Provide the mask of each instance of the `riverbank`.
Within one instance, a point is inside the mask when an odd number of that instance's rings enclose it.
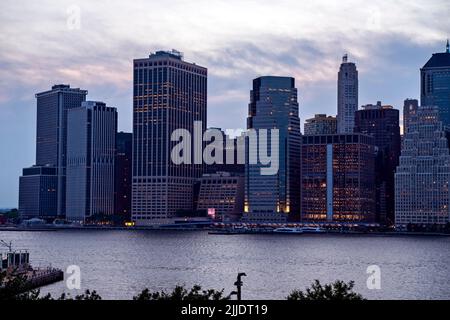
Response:
[[[173,227],[160,227],[148,226],[136,227],[100,226],[54,226],[50,225],[43,227],[22,227],[18,226],[0,227],[0,231],[19,232],[51,232],[73,230],[81,230],[86,231],[90,230],[95,231],[119,231],[123,230],[130,231],[175,231],[188,232],[208,231],[209,234],[214,235],[230,235],[259,234],[275,234],[279,235],[280,234],[267,229],[263,230],[254,229],[242,230],[238,232],[230,232],[229,228],[204,227],[200,228],[192,227],[183,227],[179,226]],[[334,230],[330,229],[319,233],[309,233],[307,234],[322,235],[332,234],[335,235],[363,235],[386,236],[435,236],[450,237],[450,234],[431,232],[419,232],[397,231],[368,231],[346,230]],[[301,236],[304,234],[295,234],[297,236]],[[289,234],[287,235],[294,236],[294,234]]]

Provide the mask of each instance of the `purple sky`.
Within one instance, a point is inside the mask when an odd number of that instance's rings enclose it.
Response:
[[[184,53],[185,60],[208,67],[208,125],[225,128],[244,128],[251,80],[262,75],[294,76],[299,93],[301,122],[315,113],[336,114],[336,78],[342,55],[348,52],[350,61],[356,62],[359,71],[360,105],[379,101],[400,108],[404,98],[419,98],[419,69],[433,53],[443,51],[450,32],[450,4],[449,0],[421,1],[353,1],[302,1],[296,0],[266,1],[217,1],[207,0],[185,1],[98,1],[2,0],[0,15],[0,151],[0,207],[17,207],[18,180],[22,167],[33,165],[35,158],[35,93],[47,90],[55,83],[66,83],[89,90],[88,100],[100,100],[119,109],[119,130],[131,131],[132,113],[132,59],[145,57],[155,50],[174,48]]]

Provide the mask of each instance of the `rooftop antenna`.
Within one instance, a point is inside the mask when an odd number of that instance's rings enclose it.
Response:
[[[342,61],[343,63],[347,63],[348,59],[348,55],[346,54],[344,54],[343,58],[342,56]]]

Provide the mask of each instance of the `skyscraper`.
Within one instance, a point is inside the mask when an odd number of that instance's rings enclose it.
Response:
[[[450,54],[449,43],[447,39],[446,51],[441,53],[434,53],[432,56],[421,69],[421,106],[437,106],[439,110],[439,118],[445,127],[450,127]]]
[[[358,107],[358,72],[355,63],[348,61],[348,56],[344,54],[338,75],[338,94],[337,101],[338,99],[337,114],[337,129],[338,133],[352,133],[354,130],[354,114]]]
[[[266,167],[259,162],[255,164],[249,163],[250,149],[246,147],[246,169],[244,219],[248,221],[260,222],[279,221],[285,221],[288,217],[294,219],[299,217],[300,203],[300,186],[299,182],[300,172],[300,149],[301,135],[300,130],[299,107],[297,99],[297,91],[294,78],[286,77],[265,76],[253,79],[253,87],[250,94],[249,115],[247,121],[247,128],[256,130],[259,137],[258,146],[255,151],[261,152],[260,146],[262,141],[261,130],[279,129],[278,173],[271,175],[262,175],[261,168]],[[274,153],[270,134],[267,136],[267,148],[268,152]]]
[[[114,177],[115,185],[115,214],[120,215],[123,219],[128,220],[131,218],[131,200],[132,178],[132,133],[120,132],[116,136],[115,172],[115,179]]]
[[[58,180],[56,167],[48,166],[31,166],[33,167],[23,169],[23,173],[19,180],[19,215],[21,219],[39,218],[49,220],[55,219],[57,216],[57,186]]]
[[[450,193],[449,189],[450,175],[450,153],[442,122],[439,119],[440,109],[435,106],[423,106],[418,108],[417,113],[412,115],[407,132],[405,136],[400,158],[400,162],[395,175],[395,225],[418,224],[424,225],[439,224],[444,224],[450,221]]]
[[[67,147],[67,110],[80,107],[82,102],[86,100],[87,90],[82,90],[78,88],[70,88],[70,85],[53,85],[51,90],[35,94],[37,101],[37,123],[36,146],[36,165],[41,166],[55,166],[57,169],[58,182],[57,191],[57,213],[60,217],[65,215],[65,198]]]
[[[193,186],[196,178],[201,176],[203,166],[199,164],[176,164],[171,161],[171,149],[178,143],[171,141],[171,135],[174,130],[182,128],[188,131],[192,135],[194,131],[194,121],[202,121],[201,134],[206,130],[207,112],[206,106],[207,100],[207,69],[198,65],[184,61],[181,53],[173,50],[169,52],[161,51],[151,54],[148,58],[134,60],[133,123],[133,165],[132,218],[139,225],[147,225],[167,222],[174,216],[177,210],[192,210],[193,204]]]
[[[66,200],[67,207],[66,218],[71,221],[85,222],[89,218],[95,215],[112,215],[114,211],[114,175],[115,143],[117,128],[117,113],[116,108],[108,107],[102,102],[88,101],[82,103],[81,107],[68,110],[67,133],[67,191]]]
[[[368,135],[357,133],[350,134],[316,135],[302,137],[301,186],[301,209],[302,221],[307,222],[334,222],[373,222],[375,215],[375,203],[374,138]]]
[[[376,105],[364,105],[362,110],[355,111],[355,132],[363,133],[373,136],[376,149],[375,168],[376,202],[376,221],[383,223],[393,223],[395,213],[394,196],[394,174],[399,161],[401,140],[400,139],[399,110],[395,109],[389,105],[382,105],[379,100]]]
[[[304,126],[304,134],[307,135],[333,134],[337,133],[337,121],[336,117],[330,116],[325,115],[327,114],[315,114],[314,118],[306,119]]]
[[[403,135],[407,132],[411,118],[412,116],[416,114],[418,107],[418,100],[416,99],[406,99],[404,100],[403,113]]]

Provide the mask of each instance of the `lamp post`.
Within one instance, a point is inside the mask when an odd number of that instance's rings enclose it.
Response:
[[[240,301],[241,299],[241,289],[243,284],[242,279],[243,276],[247,276],[246,275],[245,273],[238,273],[237,280],[234,284],[236,286],[237,290],[238,291],[234,291],[229,295],[235,295],[237,296],[237,300]]]

